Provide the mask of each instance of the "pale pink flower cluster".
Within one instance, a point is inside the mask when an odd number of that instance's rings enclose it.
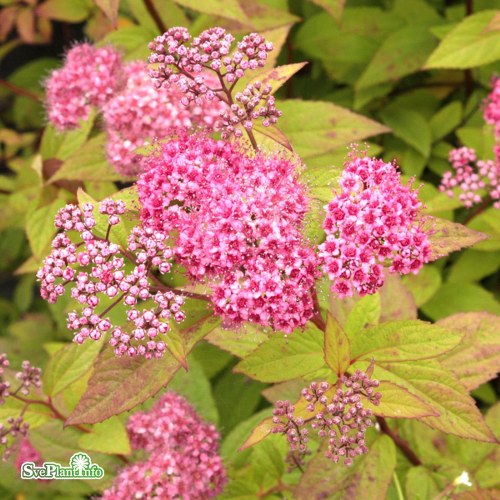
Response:
[[[401,184],[400,176],[395,165],[375,158],[359,157],[354,153],[346,164],[339,181],[340,190],[326,208],[327,213],[323,225],[327,236],[326,241],[319,246],[319,256],[322,260],[323,267],[332,282],[332,291],[340,297],[351,296],[356,290],[361,296],[375,293],[384,283],[383,267],[386,262],[390,264],[389,271],[400,274],[417,273],[430,256],[430,244],[427,235],[422,228],[419,219],[420,202],[416,191],[412,190],[410,185],[405,186]]]
[[[81,121],[88,118],[92,108],[98,108],[113,96],[123,83],[122,62],[119,53],[111,47],[98,48],[86,43],[72,47],[66,55],[64,67],[54,71],[45,84],[47,93],[46,97],[49,121],[61,130],[78,127]]]
[[[21,382],[21,383],[15,390],[11,391],[11,385],[9,381],[5,379],[5,370],[9,367],[10,363],[6,354],[2,353],[0,356],[0,405],[3,405],[8,397],[14,396],[20,392],[24,395],[28,395],[32,387],[37,388],[41,387],[41,368],[33,367],[29,361],[22,362],[22,369],[15,374],[15,378]],[[6,424],[0,423],[0,448],[3,448],[3,457],[5,461],[11,455],[14,450],[15,440],[20,436],[27,436],[29,428],[29,424],[23,421],[23,412],[17,417],[10,416],[6,420]]]
[[[492,84],[493,88],[488,96],[485,101],[484,116],[485,121],[489,124],[493,125],[496,138],[499,139],[500,137],[500,78],[497,77],[492,80]]]
[[[110,163],[116,166],[119,172],[125,175],[135,175],[142,170],[143,155],[135,153],[136,150],[156,138],[160,139],[174,135],[176,130],[185,128],[202,127],[213,129],[215,122],[223,108],[222,104],[218,101],[206,102],[199,104],[193,103],[187,107],[179,104],[183,94],[176,85],[158,88],[154,86],[145,63],[138,61],[124,66],[126,81],[125,87],[104,105],[103,112],[105,127],[108,136],[107,153]]]
[[[41,467],[43,463],[43,460],[39,452],[35,449],[28,437],[24,437],[21,441],[17,455],[16,454],[15,465],[20,475],[23,464],[27,462],[33,462],[36,466]],[[37,482],[50,482],[50,479],[38,479]]]
[[[302,391],[302,397],[308,402],[307,412],[311,414],[310,419],[295,415],[295,407],[288,401],[277,401],[273,414],[273,421],[274,425],[271,432],[286,435],[290,450],[296,460],[302,460],[308,449],[310,430],[316,431],[319,437],[328,439],[328,447],[325,455],[335,463],[343,459],[345,466],[351,466],[355,457],[368,452],[365,439],[365,435],[367,428],[373,425],[371,410],[364,408],[363,399],[367,400],[377,406],[382,396],[373,389],[379,386],[379,380],[370,380],[369,376],[358,369],[352,376],[340,376],[338,383],[333,387],[327,382],[313,382]]]
[[[152,53],[148,61],[157,67],[151,71],[151,76],[157,81],[158,85],[176,83],[184,94],[182,103],[188,105],[193,102],[200,103],[206,100],[223,100],[229,107],[221,113],[221,119],[215,127],[222,132],[222,137],[227,138],[232,134],[239,136],[243,133],[236,126],[241,125],[250,131],[255,121],[260,119],[265,127],[277,123],[281,113],[275,106],[275,100],[271,93],[272,87],[257,81],[252,84],[248,84],[244,90],[235,94],[234,99],[229,97],[237,82],[250,70],[257,70],[265,65],[268,53],[273,50],[273,45],[261,35],[254,33],[245,36],[236,46],[236,50],[230,51],[235,40],[233,36],[220,27],[211,28],[202,32],[199,36],[192,38],[187,29],[182,27],[173,27],[149,44]]]
[[[161,150],[149,158],[146,169],[137,182],[139,198],[143,207],[142,218],[145,225],[167,233],[176,232],[173,250],[176,258],[195,282],[208,282],[214,291],[212,299],[216,313],[222,316],[228,323],[237,325],[246,320],[287,332],[304,325],[313,315],[311,289],[318,274],[315,252],[305,244],[301,231],[308,204],[305,187],[299,182],[294,163],[277,155],[257,154],[251,157],[234,144],[196,135],[183,137],[162,145]]]
[[[103,500],[117,500],[137,498],[153,498],[195,500],[203,500],[214,497],[221,493],[226,480],[226,475],[219,453],[219,435],[214,425],[204,422],[184,398],[174,393],[168,392],[159,399],[149,412],[137,412],[129,420],[127,427],[133,449],[145,451],[149,456],[144,460],[127,466],[118,474],[112,487],[103,493]]]
[[[123,250],[108,239],[113,227],[120,223],[120,217],[125,211],[125,203],[108,199],[99,204],[100,217],[107,217],[108,229],[105,238],[97,236],[93,230],[97,223],[93,204],[85,203],[81,209],[74,205],[68,205],[60,210],[55,219],[55,226],[62,231],[54,239],[51,252],[36,275],[41,284],[41,297],[53,304],[64,293],[67,286],[71,285],[71,297],[81,304],[82,311],[73,311],[68,314],[68,328],[75,332],[74,341],[81,344],[88,338],[96,341],[108,332],[112,333],[109,342],[115,349],[116,355],[143,356],[147,358],[162,356],[166,349],[164,336],[170,329],[168,322],[171,318],[178,322],[184,321],[185,316],[181,309],[185,299],[170,290],[164,291],[157,289],[158,282],[153,283],[153,270],[163,274],[170,272],[171,249],[167,245],[167,234],[149,228],[135,227],[129,237],[127,250]],[[129,323],[127,327],[113,326],[107,312],[121,302],[127,307],[126,318]],[[69,237],[68,232],[77,232],[81,242],[77,244]],[[133,264],[132,270],[127,270],[126,259]],[[97,312],[99,305],[103,310]]]
[[[496,161],[490,160],[485,161],[477,160],[476,153],[473,149],[465,147],[450,150],[449,159],[454,171],[453,173],[449,171],[444,173],[439,189],[450,197],[454,197],[453,188],[460,188],[459,199],[465,207],[469,208],[481,202],[485,192],[488,192],[490,196],[494,201],[494,208],[500,208],[500,162],[498,156]]]
[[[110,163],[115,166],[119,173],[126,176],[135,175],[141,171],[143,156],[135,151],[157,139],[162,139],[174,135],[179,128],[204,128],[213,129],[216,121],[225,107],[221,101],[193,103],[186,107],[180,104],[183,94],[176,85],[158,88],[153,84],[146,64],[141,61],[124,63],[119,52],[112,47],[98,48],[88,44],[74,46],[67,54],[63,68],[56,70],[46,82],[47,96],[47,106],[49,119],[59,130],[67,130],[81,125],[81,121],[87,119],[92,107],[103,113],[104,127],[107,134],[107,156]]]

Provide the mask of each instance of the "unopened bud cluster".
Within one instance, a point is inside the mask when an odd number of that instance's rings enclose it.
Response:
[[[111,336],[109,342],[115,349],[116,355],[143,356],[147,358],[162,356],[166,349],[166,344],[162,337],[170,330],[168,320],[183,321],[185,316],[181,309],[185,299],[171,291],[154,290],[151,280],[153,270],[163,274],[170,272],[171,249],[167,245],[167,236],[164,232],[138,226],[133,229],[129,237],[127,251],[108,239],[113,227],[120,223],[121,217],[125,211],[125,203],[108,199],[99,204],[100,217],[108,218],[107,233],[105,238],[99,236],[93,231],[97,224],[93,204],[85,203],[81,209],[74,205],[67,205],[58,212],[54,223],[62,232],[57,235],[52,244],[52,251],[37,274],[41,284],[41,296],[53,304],[71,286],[71,297],[81,304],[81,311],[73,311],[68,314],[68,328],[74,332],[74,341],[80,344],[89,338],[96,341],[109,332]],[[127,308],[126,319],[129,323],[126,327],[113,325],[106,313],[121,301]],[[69,232],[76,232],[82,242],[75,244],[69,236]],[[133,266],[130,272],[125,264],[128,259]],[[140,303],[147,307],[138,307]]]
[[[169,392],[163,395],[148,412],[138,412],[130,418],[127,427],[133,449],[147,453],[147,459],[126,466],[117,476],[112,487],[105,491],[102,498],[106,500],[116,500],[138,498],[153,498],[202,500],[214,497],[220,494],[226,481],[226,475],[219,452],[219,435],[214,425],[204,422],[184,398],[174,393]]]
[[[307,453],[310,431],[316,432],[320,438],[326,439],[328,443],[326,457],[337,463],[342,459],[346,466],[352,465],[355,457],[368,452],[365,439],[365,435],[367,428],[373,425],[371,409],[364,409],[363,399],[370,401],[373,405],[378,405],[382,395],[374,390],[379,386],[378,380],[370,380],[369,376],[359,370],[350,376],[341,376],[336,386],[332,386],[326,382],[314,382],[302,391],[302,396],[308,404],[306,409],[307,414],[297,416],[295,407],[288,401],[278,401],[273,412],[273,420],[274,426],[271,432],[286,435],[292,453],[302,457]]]
[[[31,388],[41,388],[41,368],[33,367],[29,361],[22,362],[22,369],[15,374],[15,378],[20,381],[20,385],[13,391],[11,391],[11,385],[9,381],[5,379],[5,371],[10,364],[6,354],[2,353],[0,356],[0,405],[3,405],[8,397],[15,397],[19,392],[24,395],[28,395]],[[23,421],[22,412],[19,416],[7,418],[6,424],[0,423],[0,447],[3,448],[3,458],[6,460],[12,453],[14,449],[12,441],[20,436],[26,436],[29,428],[29,424]]]
[[[220,112],[221,118],[216,124],[216,128],[222,132],[222,137],[227,138],[233,134],[238,137],[243,133],[237,126],[242,125],[246,130],[251,130],[255,121],[260,120],[264,127],[276,123],[281,114],[276,108],[271,86],[265,85],[258,81],[247,85],[245,89],[232,97],[232,91],[239,80],[250,70],[257,70],[265,65],[268,53],[273,50],[273,45],[261,35],[254,33],[245,36],[236,46],[236,50],[230,52],[235,38],[224,29],[219,27],[211,28],[201,33],[198,37],[192,38],[187,29],[182,27],[174,27],[156,38],[149,46],[152,52],[148,61],[156,66],[151,72],[151,76],[157,81],[158,85],[175,83],[184,93],[183,104],[188,105],[193,102],[200,103],[206,100],[210,101],[215,99],[223,101],[229,107]]]

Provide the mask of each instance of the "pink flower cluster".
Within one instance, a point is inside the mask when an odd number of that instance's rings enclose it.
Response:
[[[5,379],[5,370],[9,367],[10,363],[6,354],[2,353],[0,356],[0,405],[4,404],[6,399],[11,396],[14,397],[20,392],[25,395],[28,395],[32,387],[38,388],[41,387],[41,368],[33,367],[29,361],[22,362],[22,369],[15,374],[15,378],[22,383],[11,393],[11,385],[9,381]],[[23,412],[17,417],[10,416],[6,421],[7,425],[0,423],[0,447],[4,447],[3,458],[6,459],[10,456],[14,449],[11,440],[15,440],[19,436],[26,436],[29,428],[29,424],[23,421]]]
[[[493,125],[496,138],[499,139],[500,137],[500,78],[497,77],[492,80],[492,84],[493,88],[492,90],[486,99],[485,103],[484,114],[484,118],[487,123]]]
[[[114,165],[119,173],[128,176],[135,175],[140,172],[143,157],[135,151],[155,140],[174,135],[178,128],[206,128],[213,129],[215,122],[225,107],[220,101],[196,103],[185,106],[179,104],[183,94],[176,85],[158,89],[150,78],[146,64],[141,61],[124,63],[118,51],[111,47],[98,48],[88,44],[74,46],[67,54],[63,68],[56,70],[46,82],[47,96],[47,106],[49,119],[60,131],[77,127],[81,121],[87,119],[92,107],[103,113],[105,130],[107,134],[107,154],[109,162]]]
[[[176,130],[185,128],[202,127],[213,129],[215,122],[223,108],[222,104],[216,101],[199,104],[194,103],[188,107],[178,105],[183,95],[176,85],[158,88],[153,85],[146,64],[138,61],[124,66],[126,81],[125,87],[105,104],[103,111],[105,126],[108,135],[107,152],[109,162],[116,166],[119,172],[125,175],[134,175],[142,170],[143,155],[134,153],[137,149],[156,138],[163,138],[174,135]]]
[[[234,37],[223,28],[215,27],[202,32],[198,37],[192,38],[187,29],[182,27],[174,27],[156,38],[149,46],[152,52],[149,62],[157,66],[151,72],[151,76],[157,81],[158,85],[176,83],[184,94],[183,104],[187,105],[192,102],[200,103],[205,100],[220,99],[229,106],[222,114],[216,128],[221,131],[223,138],[227,138],[233,133],[237,136],[241,136],[241,129],[236,128],[239,124],[248,130],[252,129],[254,121],[261,119],[264,127],[276,123],[281,114],[275,107],[275,101],[271,93],[272,87],[264,86],[258,81],[248,85],[242,92],[238,92],[233,101],[231,93],[237,82],[250,70],[257,70],[265,65],[268,53],[273,50],[273,45],[261,35],[254,33],[245,36],[237,45],[236,49],[231,53]]]
[[[312,382],[309,387],[302,390],[302,397],[308,402],[307,412],[312,414],[310,418],[295,415],[295,407],[288,401],[278,401],[273,412],[273,420],[274,426],[271,432],[286,435],[291,452],[299,459],[307,454],[310,429],[317,431],[319,438],[328,438],[328,448],[325,456],[337,464],[342,457],[346,466],[351,466],[355,457],[369,452],[365,441],[366,429],[374,424],[371,419],[372,411],[364,408],[363,398],[375,405],[380,404],[381,394],[373,390],[379,386],[379,380],[370,380],[369,376],[358,369],[352,376],[341,376],[336,386],[331,387],[327,382]]]
[[[51,123],[61,130],[77,127],[81,121],[87,119],[92,108],[100,107],[113,96],[123,83],[122,66],[121,58],[118,52],[110,47],[97,48],[89,44],[85,43],[73,47],[66,55],[64,67],[54,71],[46,83],[48,116]]]
[[[15,462],[15,465],[20,475],[23,464],[27,462],[31,462],[39,467],[43,465],[43,460],[39,452],[34,447],[28,438],[26,437],[21,440]],[[50,482],[50,479],[38,479],[37,482]]]
[[[493,200],[495,208],[500,208],[500,162],[498,157],[495,161],[489,160],[485,161],[477,160],[476,153],[472,148],[463,147],[450,151],[449,159],[454,171],[453,173],[449,171],[444,173],[439,189],[450,197],[454,196],[453,189],[458,187],[461,191],[459,199],[465,207],[469,208],[482,201],[482,196],[487,191]]]
[[[214,497],[221,493],[226,480],[225,470],[218,452],[219,435],[213,425],[205,423],[185,399],[174,393],[168,392],[161,397],[149,412],[138,412],[130,418],[127,427],[134,450],[144,450],[148,455],[146,460],[129,465],[122,470],[116,478],[113,486],[104,492],[102,499],[107,500],[121,500],[127,498],[152,498],[202,500]]]
[[[186,269],[193,282],[208,282],[214,291],[212,299],[216,313],[230,323],[237,325],[245,320],[288,332],[303,325],[313,314],[311,289],[318,274],[315,252],[305,244],[301,231],[308,204],[305,188],[298,180],[295,163],[276,155],[270,156],[259,153],[252,157],[240,150],[237,145],[197,135],[183,137],[162,145],[158,154],[150,156],[145,171],[137,182],[144,225],[167,233],[176,232],[173,250],[176,258]]]
[[[389,272],[403,274],[416,273],[430,257],[430,245],[428,237],[422,228],[418,217],[421,203],[418,199],[417,192],[401,184],[400,176],[394,164],[386,163],[379,159],[352,155],[346,164],[340,179],[340,191],[326,207],[327,214],[323,224],[327,237],[325,242],[319,246],[319,256],[322,260],[323,267],[332,282],[332,291],[340,297],[351,296],[355,290],[362,296],[375,293],[384,283],[383,267],[386,262],[390,262]]]
[[[66,286],[71,285],[71,297],[83,306],[80,312],[75,311],[68,313],[68,328],[75,332],[74,341],[81,344],[88,338],[96,341],[109,331],[111,335],[109,342],[115,349],[116,355],[120,356],[126,353],[130,356],[161,357],[167,348],[162,336],[170,330],[168,322],[171,318],[178,322],[183,321],[185,316],[181,309],[185,299],[164,287],[165,291],[155,288],[162,285],[152,274],[155,269],[161,274],[169,273],[172,251],[167,245],[167,235],[163,232],[149,228],[135,227],[129,237],[127,250],[123,250],[108,239],[113,227],[120,223],[120,217],[125,211],[125,203],[108,199],[99,204],[99,216],[107,219],[108,227],[105,239],[95,234],[96,218],[93,205],[86,202],[81,209],[74,205],[68,205],[60,210],[55,219],[55,226],[62,231],[54,238],[52,251],[36,275],[41,282],[41,296],[53,304],[65,291]],[[121,301],[127,308],[126,318],[129,323],[127,327],[113,326],[106,314]],[[81,243],[76,244],[68,235],[69,231],[78,233]],[[125,260],[131,261],[133,267],[129,272]],[[102,302],[103,311],[96,312]],[[142,308],[136,307],[142,301]]]

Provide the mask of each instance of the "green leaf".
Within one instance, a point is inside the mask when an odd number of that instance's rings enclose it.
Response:
[[[53,418],[50,410],[47,406],[38,404],[30,404],[24,412],[23,417],[24,422],[28,423],[30,427],[30,431],[45,424]],[[6,399],[4,404],[0,405],[0,423],[7,425],[7,419],[11,417],[16,417],[20,415],[26,405],[21,401],[10,397]]]
[[[462,119],[463,111],[462,104],[458,101],[454,101],[439,110],[431,119],[429,124],[431,129],[432,141],[435,142],[442,139],[455,129],[460,123]]]
[[[58,131],[53,125],[49,124],[45,129],[43,134],[40,148],[40,152],[43,160],[56,158],[64,161],[73,155],[86,142],[94,123],[95,113],[92,113],[88,119],[81,122],[79,128],[65,132]]]
[[[268,340],[268,335],[254,325],[246,325],[241,330],[236,332],[221,328],[216,328],[206,336],[206,340],[212,344],[232,354],[241,358],[247,357],[251,352],[256,350],[261,345]]]
[[[206,420],[218,425],[219,417],[217,408],[210,383],[206,376],[200,363],[191,357],[189,361],[187,372],[183,370],[178,371],[172,380],[169,384],[169,389],[182,395],[191,403],[198,413]]]
[[[117,417],[112,417],[104,422],[93,425],[92,432],[81,435],[78,441],[79,446],[84,450],[95,451],[112,455],[117,454],[128,455],[132,452],[127,431],[121,420]]]
[[[318,499],[345,498],[348,491],[348,498],[357,499],[386,500],[389,486],[392,480],[396,462],[396,448],[391,438],[383,434],[378,436],[373,442],[368,444],[369,452],[365,455],[355,458],[353,466],[349,468],[341,466],[326,458],[322,450],[312,459],[294,492],[295,498],[302,499],[313,498]]]
[[[88,341],[82,345],[72,344],[68,344],[53,354],[47,366],[44,371],[43,380],[43,384],[44,392],[49,396],[53,397],[63,390],[90,370],[102,346],[102,342],[98,342]]]
[[[51,243],[56,231],[54,224],[54,219],[59,209],[65,205],[65,200],[58,198],[50,204],[37,209],[33,213],[28,216],[26,226],[26,231],[29,243],[34,256],[38,259],[42,259],[49,252]]]
[[[60,180],[101,181],[111,181],[123,179],[121,177],[108,162],[105,156],[105,150],[106,138],[104,134],[100,134],[91,139],[69,157],[49,180],[50,184]]]
[[[378,49],[374,56],[356,84],[356,88],[360,89],[391,81],[397,81],[402,77],[418,71],[436,46],[435,40],[426,26],[419,23],[403,26],[389,35]]]
[[[86,0],[72,0],[69,2],[66,0],[46,0],[44,3],[37,7],[37,15],[41,17],[59,21],[63,21],[73,23],[78,23],[84,21],[88,16],[90,12],[89,5]]]
[[[195,0],[174,0],[178,5],[206,14],[233,20],[245,25],[248,21],[248,18],[237,0],[205,0],[202,2]]]
[[[380,294],[375,294],[373,295],[368,295],[357,301],[348,316],[345,326],[345,330],[349,337],[355,336],[359,332],[369,326],[377,325],[379,321],[381,312],[381,301]]]
[[[289,139],[297,152],[304,158],[311,156],[316,156],[347,144],[389,131],[386,127],[368,118],[336,105],[329,102],[311,101],[304,101],[296,99],[291,99],[284,101],[280,101],[277,107],[284,113],[279,122],[280,128]],[[304,127],[305,122],[308,126]]]
[[[345,6],[346,0],[309,0],[321,7],[338,23],[341,21],[343,12]]]
[[[165,353],[162,358],[148,360],[139,357],[129,358],[116,357],[112,348],[107,348],[98,357],[94,367],[94,371],[89,381],[87,390],[77,406],[65,423],[72,425],[79,423],[97,423],[131,409],[153,396],[169,382],[180,367],[179,362],[169,353]],[[218,318],[210,317],[197,324],[190,324],[187,319],[184,332],[186,355],[200,339],[200,335],[205,335],[210,328],[214,328],[219,322]]]
[[[453,263],[448,276],[447,282],[452,283],[465,283],[479,281],[485,277],[495,273],[498,269],[500,265],[500,252],[481,252],[474,250],[466,250],[460,254],[457,260]]]
[[[120,0],[93,0],[96,4],[103,12],[110,21],[113,27],[116,29],[117,25],[118,14],[118,10],[120,2]]]
[[[462,248],[471,246],[487,238],[487,235],[471,229],[463,225],[446,220],[430,216],[426,216],[423,227],[426,232],[428,232],[431,245],[431,261],[436,260]]]
[[[324,357],[327,364],[332,370],[335,373],[340,376],[346,372],[351,363],[351,356],[349,339],[342,328],[330,312],[328,312],[325,332],[324,337]]]
[[[475,246],[475,250],[487,251],[500,250],[500,219],[497,210],[491,207],[491,208],[485,211],[472,219],[472,221],[468,223],[468,227],[477,231],[481,231],[486,234],[488,239],[481,241]]]
[[[472,313],[460,313],[441,320],[437,324],[447,329],[451,329],[463,333],[464,337],[460,345],[447,354],[441,359],[441,363],[458,377],[463,385],[469,390],[475,389],[485,382],[495,378],[500,371],[500,317],[486,312],[474,312]]]
[[[496,314],[500,314],[500,306],[494,296],[489,292],[480,286],[472,283],[456,284],[451,283],[442,285],[432,298],[421,307],[422,311],[431,319],[436,320],[461,312],[484,311]]]
[[[403,387],[388,381],[382,380],[377,390],[383,395],[378,406],[373,405],[367,400],[363,402],[365,408],[370,408],[374,415],[386,418],[419,418],[429,416],[437,416],[440,414],[421,398],[417,396]]]
[[[385,271],[385,282],[379,292],[381,300],[381,308],[380,323],[388,321],[417,319],[417,308],[412,294],[405,288],[399,275],[389,273]]]
[[[234,372],[246,374],[254,379],[264,382],[277,382],[284,381],[299,377],[312,372],[324,366],[323,351],[323,333],[313,325],[308,324],[303,332],[297,331],[286,338],[281,334],[274,334],[264,343],[250,354],[234,368]]]
[[[407,472],[405,488],[407,500],[424,500],[437,497],[440,492],[440,490],[435,480],[431,471],[425,467],[421,466],[413,467]]]
[[[280,88],[294,75],[307,65],[307,62],[300,62],[302,63],[297,63],[278,66],[270,69],[266,71],[257,73],[255,76],[247,81],[243,81],[239,87],[243,88],[248,84],[252,84],[258,81],[264,86],[270,85],[272,89],[271,93],[273,94]]]
[[[247,377],[226,371],[223,376],[216,381],[214,388],[214,396],[216,399],[220,415],[220,427],[225,436],[240,422],[251,416],[258,406],[261,399],[261,391],[266,387],[262,383],[251,380]]]
[[[419,307],[426,303],[437,291],[440,287],[442,282],[441,274],[437,268],[430,265],[425,265],[416,275],[410,274],[402,277],[402,281],[405,286],[412,294],[415,300],[415,304]]]
[[[437,48],[430,56],[425,66],[427,68],[452,68],[461,69],[470,68],[497,61],[500,57],[500,30],[489,31],[486,29],[498,11],[491,10],[476,13],[468,16],[449,33],[441,42]]]
[[[337,187],[337,182],[342,172],[341,166],[329,166],[325,167],[321,166],[307,166],[301,174],[301,181],[305,183],[308,187],[308,191],[310,196],[321,202],[326,203],[332,200],[334,188]]]
[[[369,360],[374,359],[376,363],[398,362],[433,358],[441,355],[455,348],[462,339],[463,334],[448,330],[426,322],[415,320],[389,322],[364,330],[358,331],[356,335],[350,335],[351,347],[351,355],[354,360],[362,359]]]
[[[424,116],[417,111],[410,109],[401,109],[391,106],[384,109],[380,114],[383,122],[391,128],[395,136],[401,139],[421,153],[425,158],[429,158],[432,137],[430,128],[428,123]]]
[[[376,364],[373,377],[380,380],[387,380],[402,386],[420,398],[437,412],[440,416],[421,417],[420,421],[435,429],[464,438],[487,442],[494,442],[494,436],[484,421],[483,417],[465,388],[452,373],[447,370],[435,360],[421,360],[417,362],[400,362]],[[360,369],[366,369],[369,362],[365,361],[358,364]]]
[[[267,437],[271,432],[272,429],[275,425],[272,420],[272,417],[268,417],[258,424],[252,431],[250,435],[241,446],[238,451],[242,451],[257,444]]]

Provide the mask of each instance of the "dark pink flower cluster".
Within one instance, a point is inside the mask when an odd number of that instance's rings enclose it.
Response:
[[[127,250],[123,250],[108,239],[113,227],[118,224],[125,211],[125,203],[108,199],[99,204],[100,217],[107,217],[108,229],[105,238],[99,237],[92,229],[97,225],[93,205],[86,202],[81,209],[74,205],[68,205],[59,211],[55,220],[56,227],[62,231],[54,238],[52,251],[36,275],[41,282],[41,296],[53,304],[64,293],[67,286],[71,286],[71,295],[81,306],[81,310],[68,313],[68,328],[75,332],[74,341],[81,344],[88,338],[97,341],[107,332],[111,333],[110,343],[118,356],[125,354],[130,356],[161,357],[166,349],[163,335],[170,330],[168,322],[171,318],[180,323],[185,316],[181,309],[185,299],[169,290],[165,291],[158,290],[152,285],[153,269],[164,275],[170,271],[171,250],[167,245],[167,236],[164,232],[150,228],[135,227],[129,237]],[[128,307],[126,318],[129,324],[125,327],[113,326],[107,314],[109,310],[120,302]],[[67,233],[72,231],[79,234],[82,243],[75,244]],[[131,271],[127,269],[126,259],[133,264]],[[101,304],[102,311],[96,311]]]
[[[130,418],[127,427],[134,450],[144,450],[148,455],[146,460],[129,465],[120,472],[111,488],[105,491],[102,498],[106,500],[121,500],[127,498],[153,498],[203,500],[214,497],[221,493],[226,480],[226,474],[218,451],[219,443],[219,435],[214,425],[204,422],[184,398],[174,393],[169,392],[163,395],[149,412],[138,412]]]
[[[144,225],[168,233],[175,232],[174,255],[195,282],[208,282],[214,291],[212,298],[216,313],[232,324],[249,321],[288,332],[304,324],[313,314],[311,289],[318,274],[315,252],[305,244],[301,231],[308,204],[305,188],[298,180],[295,163],[279,156],[267,156],[262,153],[250,156],[239,149],[237,145],[196,135],[164,143],[159,152],[149,158],[145,171],[138,180],[139,197],[143,207],[142,216]]]
[[[459,198],[465,207],[469,208],[482,201],[482,197],[487,191],[494,202],[494,208],[500,208],[500,162],[498,158],[494,161],[490,160],[485,161],[477,160],[476,153],[472,148],[463,147],[450,151],[449,160],[455,172],[448,171],[444,173],[439,189],[450,197],[454,197],[453,189],[457,187],[461,191]]]
[[[222,104],[218,101],[206,102],[199,104],[194,103],[186,107],[179,104],[183,94],[176,85],[158,88],[154,86],[145,63],[138,61],[124,66],[126,83],[122,91],[113,96],[104,106],[103,111],[106,132],[108,136],[107,153],[110,163],[116,166],[119,172],[125,175],[134,175],[142,170],[143,155],[135,153],[136,150],[157,138],[161,139],[173,135],[176,130],[184,128],[203,127],[213,129],[215,122],[223,108]]]
[[[427,234],[423,230],[418,216],[421,205],[415,190],[401,184],[400,176],[395,165],[375,158],[358,157],[354,154],[346,164],[340,179],[340,190],[326,208],[327,214],[323,224],[327,237],[325,242],[319,246],[319,256],[322,260],[323,267],[332,282],[332,291],[340,297],[351,296],[355,290],[362,296],[375,293],[384,283],[383,267],[386,262],[390,262],[389,272],[402,274],[417,273],[430,256],[430,245]]]
[[[22,362],[22,369],[15,374],[15,378],[22,383],[11,393],[11,385],[9,381],[5,379],[5,371],[10,365],[7,355],[3,352],[0,356],[0,405],[4,404],[6,399],[10,396],[14,396],[20,392],[25,395],[28,395],[32,387],[38,388],[41,387],[41,368],[33,367],[29,361]],[[3,458],[6,459],[11,455],[14,449],[11,441],[20,436],[26,436],[30,425],[23,420],[23,412],[17,417],[10,416],[6,422],[7,425],[0,423],[0,447],[4,447]]]
[[[369,376],[358,369],[352,376],[341,376],[336,386],[331,386],[327,382],[313,383],[302,391],[302,397],[308,402],[307,411],[311,417],[295,416],[295,407],[288,401],[278,401],[273,412],[273,427],[272,432],[286,435],[292,453],[297,454],[299,458],[307,453],[310,429],[317,431],[318,437],[328,439],[328,448],[325,456],[336,463],[342,458],[346,466],[353,465],[353,458],[368,452],[365,441],[365,434],[368,427],[373,425],[371,410],[364,408],[363,398],[378,406],[382,395],[373,389],[379,386],[379,380],[370,380]]]
[[[500,137],[500,78],[497,77],[492,80],[492,84],[493,88],[488,96],[485,101],[484,116],[485,121],[489,124],[494,126],[495,135],[498,140]]]
[[[92,108],[100,107],[113,96],[123,83],[121,55],[111,47],[98,48],[86,43],[74,46],[66,55],[64,67],[54,71],[46,82],[48,118],[60,131],[77,127],[81,121],[87,119]]]
[[[126,176],[135,175],[140,172],[143,156],[135,151],[155,140],[174,135],[179,128],[204,128],[213,129],[220,113],[227,107],[219,101],[195,103],[184,106],[179,103],[184,95],[175,84],[164,88],[157,88],[149,76],[147,65],[141,61],[124,63],[119,52],[112,47],[98,48],[88,44],[82,44],[74,47],[67,53],[64,66],[54,72],[46,82],[48,118],[61,131],[79,126],[81,121],[87,119],[92,107],[103,113],[105,130],[107,134],[107,154],[109,162],[116,167],[117,171]]]
[[[221,113],[221,119],[216,126],[222,133],[224,139],[233,134],[240,137],[241,131],[236,125],[241,125],[248,130],[252,129],[254,121],[261,119],[264,127],[276,123],[281,114],[275,107],[275,101],[271,93],[272,87],[263,85],[258,81],[248,85],[242,92],[238,92],[233,100],[231,93],[238,81],[250,70],[257,70],[265,65],[268,53],[273,50],[273,46],[261,35],[254,33],[247,35],[237,44],[236,49],[231,53],[234,37],[224,29],[219,27],[209,29],[201,33],[198,37],[192,38],[187,29],[182,27],[174,27],[156,38],[149,46],[152,52],[149,61],[157,67],[151,71],[151,76],[157,81],[158,85],[176,83],[184,94],[182,101],[186,106],[192,102],[219,99],[226,103],[229,107]]]

